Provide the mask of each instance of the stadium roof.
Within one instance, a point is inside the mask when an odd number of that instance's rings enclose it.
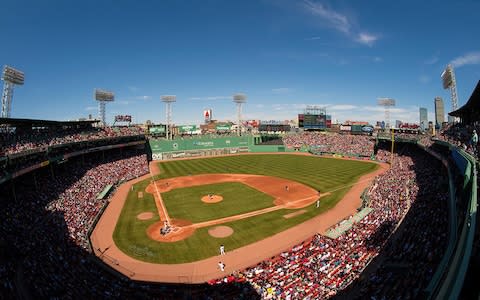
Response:
[[[472,123],[480,120],[480,79],[466,104],[454,111],[449,113],[449,116],[460,117],[464,123]]]
[[[80,125],[81,126],[91,125],[100,121],[96,120],[72,121],[60,121],[44,120],[28,119],[6,118],[0,118],[0,125],[7,125],[15,127],[40,127],[45,126],[49,127],[72,126]]]

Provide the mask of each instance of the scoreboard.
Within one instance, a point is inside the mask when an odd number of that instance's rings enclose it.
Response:
[[[131,115],[116,115],[115,118],[115,122],[131,122],[132,120],[132,119]]]
[[[298,123],[300,128],[311,129],[321,129],[330,128],[331,126],[331,119],[329,115],[321,114],[320,115],[316,114],[299,114],[298,117]]]

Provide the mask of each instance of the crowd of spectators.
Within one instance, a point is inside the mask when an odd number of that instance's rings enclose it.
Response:
[[[106,185],[113,184],[139,176],[149,172],[145,153],[138,154],[136,150],[128,151],[124,149],[107,151],[73,159],[54,167],[41,169],[18,178],[13,182],[0,185],[0,248],[2,252],[0,259],[0,295],[10,298],[17,298],[20,292],[30,298],[79,299],[145,299],[153,297],[157,299],[219,299],[224,295],[247,295],[247,299],[255,299],[256,292],[244,284],[212,287],[206,284],[195,286],[184,286],[141,283],[132,281],[111,271],[92,254],[88,246],[87,233],[97,215],[108,200],[96,198]]]
[[[304,132],[300,134],[292,134],[284,136],[283,139],[284,144],[289,148],[301,148],[304,146],[317,149],[318,152],[333,153],[345,155],[350,155],[371,156],[373,153],[375,141],[371,136],[363,135],[347,135],[334,133],[316,132]]]
[[[97,199],[97,195],[101,192],[106,185],[115,184],[123,180],[128,180],[148,173],[146,154],[141,155],[133,155],[123,158],[114,155],[107,161],[100,164],[96,163],[97,158],[93,159],[79,160],[67,166],[63,165],[53,174],[44,174],[31,179],[31,183],[15,191],[15,201],[10,200],[1,210],[2,220],[0,229],[2,234],[15,249],[21,249],[22,253],[29,254],[25,260],[25,274],[29,282],[35,283],[49,279],[44,276],[37,276],[37,272],[47,272],[43,264],[48,261],[49,255],[56,259],[63,246],[70,245],[77,248],[81,246],[84,250],[88,250],[87,232],[107,199]],[[34,291],[48,291],[48,285],[40,284],[35,286]],[[61,278],[62,274],[54,274],[52,269],[52,278]],[[64,228],[63,233],[56,232],[57,228]],[[68,263],[68,259],[64,258],[62,263]],[[9,195],[9,191],[3,191],[5,195]],[[1,201],[9,201],[8,198]],[[48,296],[48,292],[42,296]]]
[[[82,175],[79,174],[79,179],[58,195],[58,197],[49,203],[46,207],[47,211],[62,213],[70,236],[76,243],[86,249],[88,249],[87,232],[93,222],[95,217],[108,199],[97,199],[97,195],[108,185],[114,185],[118,182],[126,181],[143,175],[148,173],[148,167],[146,155],[139,155],[120,160],[109,162],[95,166],[93,166]]]
[[[255,266],[221,279],[211,281],[210,284],[243,280],[249,282],[264,299],[315,299],[332,297],[359,277],[368,263],[379,254],[390,257],[392,261],[402,264],[404,273],[394,274],[388,271],[383,267],[369,279],[354,296],[389,296],[386,298],[414,298],[420,296],[421,289],[425,288],[446,247],[446,203],[447,191],[438,188],[441,166],[425,153],[407,148],[395,153],[394,166],[382,175],[378,176],[368,190],[369,206],[374,210],[337,239],[333,239],[317,234],[313,238]],[[404,217],[405,228],[399,231],[391,244],[385,245]],[[380,155],[384,157],[390,156],[388,150],[379,149]],[[387,287],[393,282],[396,289]]]
[[[78,158],[56,167],[55,171],[43,170],[18,178],[14,202],[11,183],[0,185],[1,198],[0,219],[0,244],[11,245],[3,248],[2,257],[11,257],[0,263],[0,295],[13,295],[15,289],[24,288],[34,297],[43,298],[120,298],[150,297],[154,295],[159,299],[186,298],[211,299],[239,294],[246,299],[257,294],[266,299],[315,299],[335,296],[361,276],[368,263],[376,257],[387,257],[381,267],[359,282],[356,296],[362,297],[373,296],[377,298],[416,298],[429,281],[446,247],[446,190],[441,188],[441,165],[432,158],[413,146],[397,147],[391,169],[376,178],[367,191],[368,206],[374,210],[336,240],[318,234],[291,249],[257,265],[220,279],[211,281],[210,285],[191,288],[137,283],[110,273],[99,266],[88,249],[87,233],[95,218],[107,200],[97,199],[97,195],[106,185],[133,178],[148,172],[146,156],[127,152],[112,152],[107,160],[95,154],[82,159]],[[284,136],[284,144],[290,147],[319,146],[327,152],[368,156],[373,153],[374,142],[367,136],[314,133]],[[391,155],[387,145],[377,151],[377,159],[389,162]],[[14,273],[20,270],[24,276],[23,287],[16,286]],[[99,135],[111,134],[108,128]]]
[[[49,146],[92,140],[108,138],[123,136],[127,136],[143,134],[143,130],[140,127],[131,126],[127,127],[104,127],[98,128],[94,127],[78,129],[74,128],[69,129],[53,127],[42,128],[19,132],[8,130],[0,131],[0,147],[2,155],[19,153],[25,151],[30,151],[45,148]]]
[[[412,156],[412,149],[408,147],[404,149],[406,157],[415,158],[411,161],[395,157],[394,165],[403,164],[403,169],[395,171],[386,179],[395,184],[386,185],[376,181],[373,187],[383,185],[376,190],[383,192],[373,196],[377,205],[376,209],[386,209],[391,214],[390,218],[397,224],[400,217],[404,217],[398,234],[393,238],[389,239],[382,254],[384,260],[380,268],[360,284],[360,293],[355,294],[359,299],[367,295],[379,299],[389,299],[396,298],[407,299],[422,298],[422,290],[427,287],[446,249],[448,236],[447,220],[448,178],[440,163],[423,152]],[[399,199],[396,206],[388,208],[386,204],[392,202],[395,198]]]
[[[480,133],[480,126],[463,125],[459,123],[449,125],[440,131],[435,137],[438,139],[446,141],[453,145],[463,149],[472,155],[478,158],[478,133]],[[476,140],[477,141],[473,140],[473,135],[477,135]]]

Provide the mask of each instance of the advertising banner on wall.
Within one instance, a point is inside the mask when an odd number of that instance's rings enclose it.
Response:
[[[164,135],[166,131],[166,126],[164,125],[160,126],[153,126],[149,128],[149,134],[154,135]]]
[[[188,133],[195,132],[199,130],[200,130],[199,126],[195,125],[180,125],[178,126],[177,126],[179,133]]]
[[[220,125],[216,125],[216,130],[219,131],[231,131],[231,125],[225,124],[220,124],[222,125],[218,124]]]

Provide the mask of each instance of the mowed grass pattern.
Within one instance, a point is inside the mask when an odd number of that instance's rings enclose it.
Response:
[[[300,182],[319,190],[323,193],[332,192],[329,196],[321,197],[320,208],[316,208],[315,203],[305,208],[306,212],[291,218],[283,218],[284,215],[297,211],[284,209],[253,217],[223,224],[234,228],[234,234],[225,238],[213,238],[208,233],[209,227],[199,229],[191,236],[184,240],[172,243],[162,243],[151,240],[146,233],[146,228],[159,219],[157,214],[154,219],[146,221],[140,221],[135,218],[137,214],[144,211],[152,211],[155,207],[154,201],[150,194],[144,192],[144,199],[137,199],[137,191],[144,191],[150,180],[135,185],[134,189],[128,196],[114,233],[114,240],[117,246],[125,253],[137,259],[148,262],[170,264],[191,262],[218,255],[218,248],[220,244],[226,245],[228,251],[244,246],[290,228],[316,216],[333,207],[343,196],[354,182],[362,175],[373,171],[377,168],[377,164],[358,161],[331,159],[311,156],[291,155],[264,155],[260,154],[171,161],[159,163],[161,174],[155,178],[169,178],[179,176],[214,173],[228,173],[255,174],[282,177]]]
[[[212,184],[176,189],[161,194],[161,195],[170,217],[176,219],[184,219],[189,220],[195,223],[227,217],[274,206],[273,197],[241,183],[235,182]],[[201,197],[210,194],[215,194],[223,197],[223,201],[209,204],[201,201]]]
[[[349,184],[365,173],[370,172],[376,169],[377,165],[360,161],[344,160],[298,155],[241,155],[237,156],[216,157],[204,159],[183,160],[163,162],[159,164],[161,172],[158,178],[166,178],[197,174],[220,173],[257,174],[261,175],[274,176],[289,179],[306,184],[322,192],[328,192],[342,186]]]

